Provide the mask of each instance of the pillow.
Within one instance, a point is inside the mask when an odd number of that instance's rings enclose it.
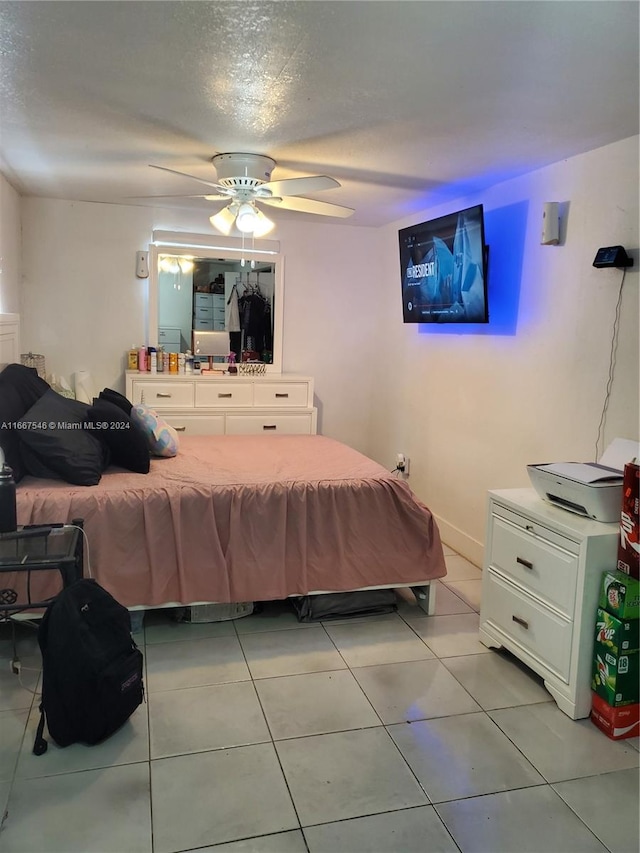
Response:
[[[117,406],[128,416],[129,416],[131,412],[132,404],[126,397],[111,389],[105,388],[99,395],[99,399],[107,401]],[[96,404],[96,400],[94,398],[94,405]]]
[[[147,439],[149,449],[153,455],[165,457],[172,457],[177,455],[179,442],[176,430],[167,423],[151,408],[142,402],[132,406],[131,415],[132,420],[142,429]]]
[[[117,405],[106,399],[99,398],[94,400],[94,405],[88,409],[87,418],[92,427],[93,434],[109,448],[111,459],[111,463],[136,473],[147,474],[150,469],[149,447],[146,436],[137,424]]]
[[[0,446],[4,452],[6,464],[12,468],[15,482],[19,482],[28,471],[22,458],[18,429],[14,426],[50,387],[47,382],[39,377],[35,368],[14,363],[6,366],[0,373]]]
[[[35,476],[55,476],[75,485],[95,485],[100,481],[102,472],[109,462],[109,450],[83,425],[89,421],[87,416],[88,406],[81,402],[64,397],[50,388],[28,411],[20,421],[19,439],[22,447],[27,448],[24,458],[27,471]]]
[[[17,390],[9,384],[0,383],[0,446],[4,454],[6,464],[12,469],[15,482],[19,482],[27,472],[20,452],[19,431],[16,424],[26,411],[19,394]]]

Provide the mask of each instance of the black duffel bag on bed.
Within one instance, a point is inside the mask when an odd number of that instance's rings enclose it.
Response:
[[[290,598],[300,622],[326,621],[394,612],[397,608],[396,596],[394,589],[379,589],[337,593],[330,593]]]

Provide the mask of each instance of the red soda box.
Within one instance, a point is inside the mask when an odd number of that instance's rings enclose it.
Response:
[[[618,548],[617,569],[635,578],[640,578],[640,560],[639,499],[640,466],[635,461],[626,464],[624,470],[623,489],[620,528],[620,538]]]

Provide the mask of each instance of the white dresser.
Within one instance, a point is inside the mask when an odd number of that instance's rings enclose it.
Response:
[[[143,402],[152,407],[179,432],[203,435],[244,434],[315,434],[317,430],[317,410],[313,405],[313,378],[289,374],[266,374],[262,376],[173,374],[161,373],[154,374],[126,371],[126,396],[133,403]]]
[[[587,519],[541,500],[532,488],[489,492],[488,511],[480,620],[480,640],[489,647],[504,647],[540,675],[559,708],[574,719],[588,717],[591,707],[591,673],[597,602],[602,571],[615,568],[619,525],[603,523]]]

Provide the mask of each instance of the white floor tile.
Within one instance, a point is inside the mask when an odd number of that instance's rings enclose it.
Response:
[[[365,667],[353,669],[353,674],[384,724],[406,722],[435,717],[464,714],[480,711],[479,705],[438,660],[425,660]]]
[[[186,851],[186,853],[307,853],[307,848],[301,830],[293,830],[286,832],[263,836],[202,848],[192,851]]]
[[[435,613],[431,615],[447,615],[472,612],[473,608],[466,603],[445,584],[438,580],[431,583],[435,586]],[[412,619],[421,618],[426,618],[428,614],[416,603],[414,598],[413,602],[403,601],[399,603],[398,612],[402,618],[410,624]]]
[[[299,828],[299,824],[272,744],[260,744],[151,761],[154,853],[169,853]]]
[[[270,735],[253,684],[249,682],[230,683],[154,693],[149,696],[149,715],[151,754],[152,759],[270,741]]]
[[[147,645],[145,657],[147,670],[147,690],[151,693],[157,691],[199,686],[228,682],[248,680],[250,676],[237,636],[233,636]]]
[[[212,637],[218,637],[235,636],[234,620],[216,622],[200,623],[177,622],[173,617],[172,609],[146,611],[144,619],[144,638],[147,645],[167,642],[188,641]]]
[[[416,620],[411,622],[411,627],[433,652],[438,658],[446,658],[458,656],[490,653],[489,649],[478,640],[479,622],[479,615],[475,613],[461,614],[442,616],[433,616],[423,620]]]
[[[485,713],[462,715],[387,727],[389,732],[433,803],[541,784],[545,781]]]
[[[432,806],[420,807],[309,827],[303,830],[311,853],[336,853],[340,851],[351,853],[423,853],[430,850],[442,853],[458,853],[458,849]]]
[[[640,849],[640,836],[639,775],[637,769],[629,769],[591,777],[556,783],[552,787],[567,804],[612,853],[627,853]]]
[[[360,621],[349,624],[332,625],[326,622],[325,629],[350,667],[358,667],[370,665],[433,658],[433,654],[408,626],[399,618],[398,620],[384,620]]]
[[[13,777],[20,750],[29,712],[25,710],[0,711],[0,781],[10,781]]]
[[[445,561],[447,569],[447,574],[441,579],[445,583],[464,580],[476,580],[482,577],[482,570],[476,566],[461,555],[455,554],[454,555],[445,557]]]
[[[476,579],[452,581],[446,581],[445,584],[452,592],[458,596],[475,611],[479,613],[481,604],[482,584],[481,578]]]
[[[240,635],[240,641],[253,679],[282,676],[329,670],[346,669],[346,664],[327,635],[323,627],[319,625],[314,625],[303,631],[273,631]]]
[[[0,838],[0,850],[7,853],[99,853],[150,853],[152,848],[149,782],[149,765],[142,763],[15,782],[9,798],[8,816],[3,826]],[[46,755],[39,760],[46,761]]]
[[[436,806],[437,811],[463,853],[553,853],[606,853],[606,850],[548,785],[445,803]]]
[[[383,728],[379,728],[279,741],[276,747],[302,826],[362,816],[368,814],[428,804],[428,800]]]
[[[557,708],[554,702],[488,712],[490,716],[549,783],[630,768],[638,768],[640,761],[640,754],[622,741],[611,741],[587,719],[574,721]]]
[[[379,726],[380,720],[350,672],[343,670],[257,680],[256,687],[274,739],[279,739]]]
[[[147,705],[143,702],[121,728],[104,742],[93,746],[77,743],[61,749],[50,736],[45,726],[44,735],[48,743],[47,752],[42,756],[35,756],[32,751],[40,714],[37,705],[32,709],[29,719],[16,773],[17,778],[33,778],[89,770],[139,762],[146,762],[149,758]]]
[[[485,710],[554,701],[544,687],[540,678],[513,657],[505,653],[493,651],[489,654],[444,658],[442,663]]]

